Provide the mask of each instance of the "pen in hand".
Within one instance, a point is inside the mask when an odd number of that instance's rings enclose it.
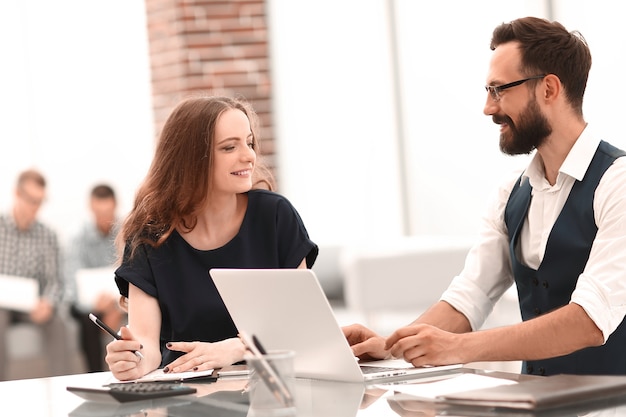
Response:
[[[88,317],[99,327],[118,340],[123,340],[121,336],[118,334],[112,329],[93,314],[91,312]],[[139,351],[133,351],[134,354],[141,359],[143,359],[143,354]]]
[[[267,352],[263,346],[261,344],[256,335],[252,335],[252,340],[254,344],[262,355],[267,354]]]

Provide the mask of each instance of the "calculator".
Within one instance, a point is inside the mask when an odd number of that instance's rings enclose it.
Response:
[[[155,399],[159,398],[192,394],[197,392],[196,388],[184,385],[180,383],[162,382],[137,382],[133,383],[113,383],[100,387],[82,387],[68,386],[67,390],[89,401],[122,403],[127,402]]]

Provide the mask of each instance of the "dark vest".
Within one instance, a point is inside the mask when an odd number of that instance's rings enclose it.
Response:
[[[601,142],[582,181],[576,181],[566,202],[549,235],[543,260],[537,271],[524,265],[517,259],[515,249],[518,243],[521,229],[527,214],[531,198],[531,187],[527,179],[512,191],[505,210],[505,222],[509,231],[510,252],[515,280],[517,287],[522,319],[525,321],[568,304],[577,282],[578,277],[585,268],[597,230],[594,218],[593,207],[594,194],[600,179],[615,160],[626,153],[601,140]],[[551,375],[562,373],[577,374],[626,374],[626,321],[625,319],[602,346],[586,348],[568,355],[544,360],[526,361],[523,365],[522,372],[530,374]]]

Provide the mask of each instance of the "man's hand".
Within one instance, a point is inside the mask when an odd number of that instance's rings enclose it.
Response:
[[[38,302],[30,313],[30,318],[34,323],[38,324],[42,324],[48,321],[52,316],[54,312],[54,308],[52,304],[47,300],[41,297]]]
[[[359,324],[354,324],[341,328],[348,342],[352,349],[354,355],[365,360],[384,359],[389,356],[389,351],[384,347],[385,343],[385,339],[366,327]]]
[[[424,324],[413,324],[396,330],[386,341],[384,348],[389,350],[394,357],[403,358],[417,367],[429,365],[432,366],[465,363],[462,356],[465,351],[460,340],[464,336],[456,333],[451,333],[430,325]]]

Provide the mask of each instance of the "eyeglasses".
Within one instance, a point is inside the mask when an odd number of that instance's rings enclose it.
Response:
[[[544,78],[547,75],[539,75],[523,79],[509,83],[498,86],[489,85],[484,87],[490,95],[493,100],[497,102],[499,101],[501,97],[500,95],[502,91],[522,84],[526,82],[526,81]]]

